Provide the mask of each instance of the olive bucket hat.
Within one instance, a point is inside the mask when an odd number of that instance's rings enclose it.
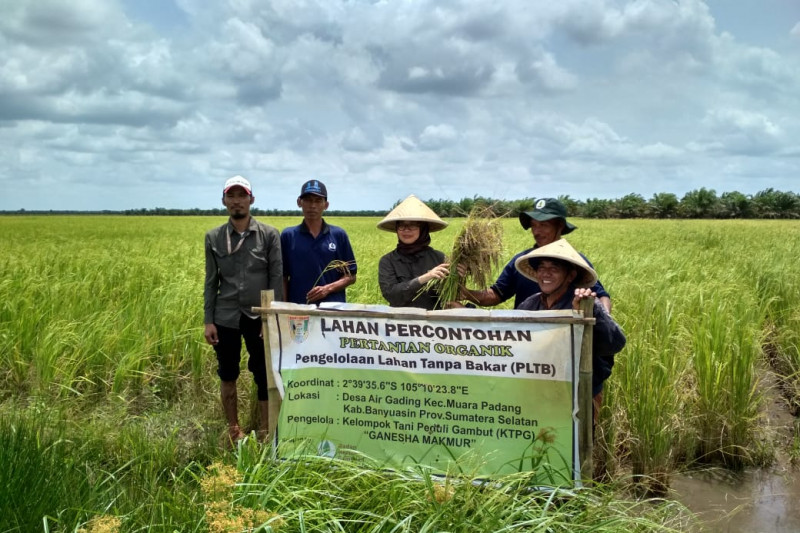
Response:
[[[578,228],[567,221],[567,210],[563,203],[554,198],[542,198],[535,201],[533,210],[522,212],[519,215],[519,220],[524,230],[530,229],[531,225],[531,220],[536,220],[542,222],[556,218],[564,219],[564,228],[561,234],[565,235]]]

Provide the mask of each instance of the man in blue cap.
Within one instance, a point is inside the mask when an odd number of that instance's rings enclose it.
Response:
[[[462,295],[469,301],[482,306],[495,306],[515,296],[515,309],[527,298],[542,291],[538,284],[520,273],[515,266],[516,260],[534,249],[557,241],[577,228],[566,220],[567,210],[559,200],[552,198],[543,198],[535,201],[533,210],[520,213],[519,220],[524,230],[530,229],[535,241],[534,247],[524,250],[513,257],[506,266],[492,287],[480,290],[464,290]],[[610,312],[611,308],[610,296],[599,281],[590,289],[595,292],[601,304]],[[586,257],[581,254],[588,264],[592,266]]]
[[[345,288],[356,281],[356,262],[348,236],[342,228],[327,224],[323,218],[323,212],[329,208],[327,188],[320,180],[309,180],[303,184],[297,202],[303,213],[303,220],[301,224],[285,228],[281,234],[281,246],[283,257],[284,292],[287,301],[302,304],[325,302],[346,302]]]

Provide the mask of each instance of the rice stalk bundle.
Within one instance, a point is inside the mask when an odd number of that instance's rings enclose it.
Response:
[[[355,264],[355,261],[345,261],[336,259],[328,263],[313,283],[312,288],[316,287],[325,274],[330,271],[336,271],[340,273],[342,277],[349,276],[351,275],[350,267]],[[310,303],[307,299],[306,304]]]
[[[450,274],[440,282],[438,306],[445,307],[448,302],[460,300],[460,288],[468,284],[479,287],[486,287],[493,280],[493,273],[499,265],[503,251],[503,232],[502,219],[496,216],[491,206],[475,206],[471,211],[454,242],[450,260]],[[463,278],[459,272],[463,272]]]

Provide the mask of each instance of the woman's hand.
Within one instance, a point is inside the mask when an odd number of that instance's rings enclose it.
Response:
[[[438,265],[419,277],[418,279],[421,285],[425,285],[430,281],[434,279],[442,279],[446,278],[449,274],[449,263],[443,263]]]

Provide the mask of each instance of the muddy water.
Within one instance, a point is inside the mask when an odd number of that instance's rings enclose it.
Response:
[[[800,533],[800,470],[789,468],[783,469],[745,471],[739,474],[716,470],[676,475],[671,484],[675,498],[700,516],[703,533]]]

